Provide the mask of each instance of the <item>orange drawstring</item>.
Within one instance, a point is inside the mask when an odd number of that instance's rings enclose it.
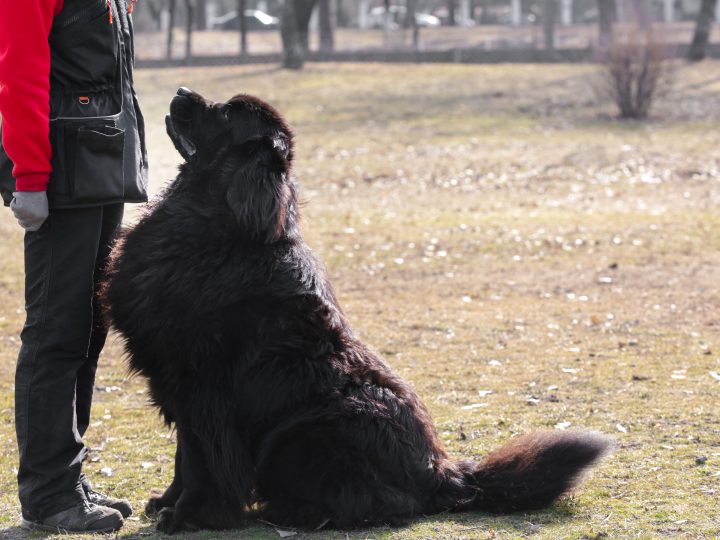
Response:
[[[138,0],[130,0],[130,3],[128,9],[128,13],[131,14],[133,13],[134,7]]]
[[[113,16],[111,0],[107,0],[108,14],[108,21],[111,26],[113,23]]]

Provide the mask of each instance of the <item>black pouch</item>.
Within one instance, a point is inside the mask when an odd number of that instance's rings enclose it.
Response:
[[[74,182],[72,199],[77,203],[99,203],[117,201],[124,197],[123,159],[125,130],[107,126],[108,127],[88,128],[82,127],[77,130],[75,145]]]
[[[124,168],[123,164],[125,140],[125,132],[109,123],[97,122],[64,122],[60,121],[51,126],[51,136],[54,140],[54,150],[52,162],[53,171],[48,186],[48,200],[51,208],[67,208],[108,204],[122,201],[124,197]]]

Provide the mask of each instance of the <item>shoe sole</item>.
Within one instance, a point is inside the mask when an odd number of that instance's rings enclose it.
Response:
[[[20,525],[22,529],[31,531],[33,530],[37,530],[49,532],[56,532],[61,533],[65,532],[80,533],[91,533],[104,534],[118,531],[122,528],[122,524],[116,527],[108,527],[100,529],[72,529],[55,526],[44,525],[39,523],[30,521],[23,518]]]

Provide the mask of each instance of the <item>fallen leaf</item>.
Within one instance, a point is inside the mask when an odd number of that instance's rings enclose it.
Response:
[[[285,538],[290,537],[297,535],[297,531],[284,530],[275,528],[275,530],[281,538]]]
[[[617,431],[624,433],[627,433],[628,431],[626,427],[619,423],[617,423],[616,426]]]
[[[489,405],[486,403],[472,403],[474,404],[466,405],[461,407],[462,410],[470,410],[483,407],[487,407]]]
[[[711,376],[712,377],[717,380],[720,381],[720,373],[714,371],[710,371],[709,373]]]
[[[569,422],[560,422],[554,425],[555,428],[560,430],[564,430],[571,426],[571,423]]]

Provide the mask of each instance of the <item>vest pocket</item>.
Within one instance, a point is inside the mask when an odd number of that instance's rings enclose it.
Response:
[[[109,126],[99,126],[97,127],[80,127],[76,133],[74,148],[74,173],[71,179],[72,184],[71,188],[73,201],[80,204],[89,203],[101,204],[105,202],[114,202],[120,200],[124,197],[124,184],[123,159],[125,134],[124,130]]]

